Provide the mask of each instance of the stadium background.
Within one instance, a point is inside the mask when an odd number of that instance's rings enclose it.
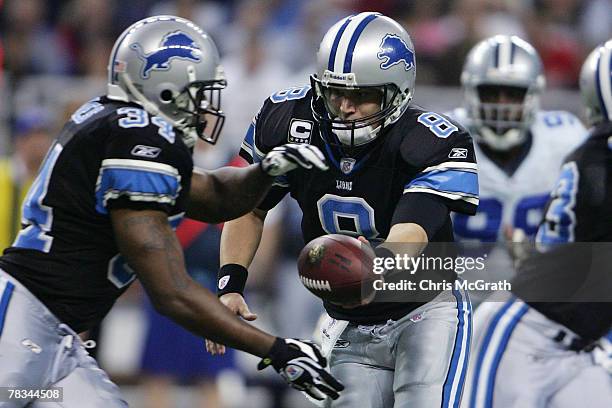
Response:
[[[414,102],[440,112],[461,104],[459,78],[466,51],[479,40],[493,34],[516,34],[531,42],[542,55],[548,84],[541,106],[545,109],[565,109],[581,115],[576,79],[583,60],[595,45],[612,37],[612,0],[326,0],[166,1],[144,0],[0,0],[1,13],[0,74],[0,155],[6,164],[19,160],[35,164],[57,130],[80,104],[105,91],[107,57],[118,34],[133,22],[153,14],[174,14],[189,18],[209,32],[219,47],[229,86],[223,95],[223,108],[228,117],[220,142],[213,148],[199,146],[195,156],[197,165],[212,168],[228,163],[237,152],[248,124],[267,95],[288,86],[306,84],[313,69],[315,50],[324,32],[339,18],[360,11],[377,10],[400,21],[411,35],[416,48],[417,80]],[[239,352],[230,370],[210,370],[209,375],[185,373],[177,387],[169,388],[172,379],[153,374],[142,368],[142,356],[149,326],[143,292],[136,283],[104,321],[96,350],[100,363],[119,384],[132,407],[195,406],[218,407],[293,407],[310,406],[299,394],[278,383],[275,374],[255,372],[256,360]],[[263,244],[252,269],[246,300],[259,316],[256,324],[282,336],[309,336],[321,309],[318,301],[303,289],[296,278],[294,259],[302,244],[299,234],[299,209],[291,202],[284,202],[267,221]],[[218,255],[214,247],[186,239],[184,245],[203,245],[189,249],[215,263]],[[0,195],[0,217],[10,215],[16,201],[5,194]],[[0,221],[0,244],[7,242],[14,233],[14,223]],[[202,233],[205,227],[192,225],[185,235]],[[10,178],[7,168],[0,163],[0,181]],[[173,357],[170,351],[153,356],[161,361]],[[205,353],[202,341],[190,354]],[[214,273],[212,266],[201,273],[210,280]],[[26,176],[20,183],[27,188]],[[164,406],[164,395],[171,402]]]

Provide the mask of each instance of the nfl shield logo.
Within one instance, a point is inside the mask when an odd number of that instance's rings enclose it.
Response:
[[[356,162],[356,160],[352,158],[342,158],[340,164],[341,171],[345,174],[349,174],[353,169]]]

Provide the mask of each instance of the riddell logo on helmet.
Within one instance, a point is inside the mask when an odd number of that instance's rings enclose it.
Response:
[[[350,79],[352,79],[352,74],[337,74],[332,72],[330,73],[329,74],[329,79],[331,79],[341,81],[346,81]]]
[[[394,34],[386,34],[381,43],[380,50],[377,55],[377,58],[383,61],[380,65],[380,68],[386,70],[397,64],[403,62],[406,72],[414,68],[414,53],[408,46],[401,37]]]
[[[144,60],[145,64],[141,72],[141,77],[145,79],[149,77],[149,71],[154,70],[164,71],[170,69],[171,60],[175,58],[191,60],[197,62],[201,60],[198,54],[199,45],[188,35],[180,31],[176,31],[168,34],[164,37],[158,49],[150,54],[144,54],[142,47],[139,43],[134,43],[130,45],[131,49],[137,52],[139,57]]]

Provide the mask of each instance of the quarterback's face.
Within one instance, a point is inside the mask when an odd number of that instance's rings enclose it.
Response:
[[[332,88],[329,92],[327,100],[329,109],[331,113],[342,120],[358,120],[378,113],[381,109],[383,98],[383,94],[381,90],[373,88],[367,89],[348,89],[344,90],[336,88]]]

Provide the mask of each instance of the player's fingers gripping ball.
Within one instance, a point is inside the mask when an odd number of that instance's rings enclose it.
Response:
[[[298,268],[300,279],[306,288],[314,294],[324,300],[347,307],[354,307],[368,303],[373,300],[375,293],[373,286],[374,281],[380,279],[380,275],[373,273],[374,252],[371,247],[355,238],[338,234],[331,234],[319,237],[308,243],[302,250],[298,259]]]

